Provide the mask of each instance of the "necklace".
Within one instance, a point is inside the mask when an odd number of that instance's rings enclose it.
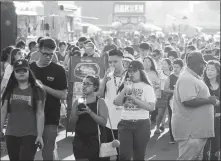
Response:
[[[116,76],[117,75],[113,74],[115,87],[116,89],[116,95],[119,88],[122,83],[124,78],[124,73],[126,72],[123,72],[123,74],[120,79],[119,84],[117,86]]]

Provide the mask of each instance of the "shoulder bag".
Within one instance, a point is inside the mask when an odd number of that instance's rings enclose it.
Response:
[[[114,147],[112,146],[112,142],[105,143],[101,143],[100,135],[101,135],[99,124],[98,126],[97,124],[98,128],[98,139],[100,148],[99,151],[99,157],[102,158],[116,156],[118,155],[116,147]],[[113,132],[111,122],[109,115],[108,113],[108,119],[110,123],[111,131],[113,139],[114,141],[115,139]],[[98,114],[99,104],[98,102],[97,105],[97,116]],[[98,100],[99,102],[99,99]]]

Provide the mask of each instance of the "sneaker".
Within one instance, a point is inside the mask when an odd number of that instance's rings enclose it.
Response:
[[[175,141],[170,141],[169,144],[175,144],[177,142]]]
[[[162,132],[158,129],[156,129],[154,133],[155,134],[160,134]]]
[[[61,124],[59,124],[58,128],[61,129],[66,128]]]

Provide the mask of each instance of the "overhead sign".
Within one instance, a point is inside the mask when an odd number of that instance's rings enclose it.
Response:
[[[145,2],[115,2],[114,5],[113,13],[116,14],[145,14]]]
[[[104,76],[106,67],[102,58],[98,58],[84,57],[83,58],[79,57],[72,57],[71,62],[71,67],[69,72],[70,78],[69,76],[70,80],[69,81],[74,83],[73,90],[71,93],[73,94],[73,99],[74,99],[81,95],[82,88],[81,90],[81,84],[86,75],[94,75],[98,76],[102,78]]]

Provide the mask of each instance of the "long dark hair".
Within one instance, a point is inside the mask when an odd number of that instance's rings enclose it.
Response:
[[[37,83],[36,79],[32,71],[30,69],[29,71],[29,75],[28,82],[30,83],[32,90],[32,99],[34,111],[36,111],[37,105],[37,100],[45,100],[45,92],[41,85]],[[2,100],[2,104],[4,104],[4,101],[7,100],[8,100],[8,112],[10,112],[10,100],[12,93],[13,95],[13,90],[18,86],[18,82],[16,78],[15,79],[15,75],[14,71],[13,71],[10,77],[4,93],[3,94]]]
[[[208,65],[214,65],[217,71],[217,72],[219,75],[217,75],[216,80],[216,82],[220,85],[220,63],[218,61],[214,60],[209,60],[211,61],[208,61],[206,68],[205,67],[203,77],[204,81],[209,88],[211,87],[211,84],[209,79],[206,73],[206,72]]]
[[[13,48],[15,49],[12,49],[10,54],[11,58],[11,65],[13,65],[15,61],[15,56],[18,52],[22,52],[21,49],[17,48]]]
[[[157,76],[159,76],[157,71],[156,68],[156,63],[154,59],[149,56],[146,56],[143,60],[144,63],[145,59],[149,59],[151,63],[151,65],[150,70],[155,72]]]
[[[2,62],[6,62],[10,56],[11,51],[15,48],[12,46],[8,46],[4,48],[1,53],[1,59],[0,57],[1,61]]]
[[[153,85],[149,82],[151,82],[147,76],[144,70],[139,70],[140,72],[140,76],[141,82],[145,82],[143,83],[150,85],[151,86]],[[117,92],[117,93],[122,91],[124,87],[124,83],[122,83]],[[125,78],[126,81],[129,77],[129,75],[127,71]]]
[[[166,58],[165,58],[161,61],[166,61],[169,66],[169,70],[172,71],[173,71],[172,61],[171,63],[170,59]]]

